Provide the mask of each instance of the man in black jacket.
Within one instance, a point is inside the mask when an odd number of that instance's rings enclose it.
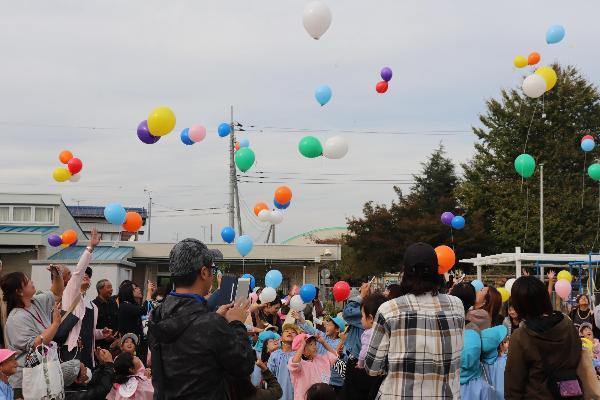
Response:
[[[65,389],[65,400],[90,400],[105,399],[111,389],[114,374],[113,359],[111,353],[107,350],[98,348],[95,353],[100,365],[94,372],[89,383],[85,373],[85,368],[82,368],[84,372],[77,375],[74,385]]]
[[[210,289],[213,277],[212,268],[212,255],[203,243],[195,239],[185,239],[175,245],[171,251],[169,269],[175,288],[158,308],[152,311],[149,323],[149,340],[152,357],[153,384],[155,389],[155,399],[162,400],[178,399],[211,400],[226,399],[230,380],[247,379],[253,370],[256,357],[247,338],[247,331],[244,322],[248,315],[248,304],[223,306],[215,313],[208,310],[205,298]]]

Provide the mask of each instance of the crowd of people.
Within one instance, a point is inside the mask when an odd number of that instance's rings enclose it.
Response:
[[[30,278],[16,271],[0,277],[0,282],[7,315],[4,327],[4,348],[0,349],[0,399],[42,398],[91,399],[224,399],[285,400],[426,398],[431,399],[521,399],[600,398],[600,387],[595,367],[600,371],[600,343],[597,338],[600,310],[592,310],[588,296],[580,295],[570,311],[552,303],[554,272],[548,274],[548,287],[537,277],[523,276],[513,283],[510,301],[504,304],[500,294],[492,285],[479,288],[466,281],[448,284],[438,272],[437,254],[429,244],[416,243],[405,250],[402,279],[382,292],[374,291],[369,283],[363,283],[357,296],[349,298],[341,309],[328,315],[319,295],[301,311],[290,309],[291,298],[299,292],[297,284],[268,303],[260,303],[255,291],[243,302],[216,306],[214,253],[198,240],[188,238],[176,244],[170,252],[169,269],[173,286],[168,293],[160,293],[150,281],[144,298],[141,287],[130,281],[120,282],[115,296],[111,282],[103,278],[95,285],[96,297],[91,296],[92,255],[100,240],[95,230],[75,269],[50,264],[51,289],[47,292],[38,292]],[[36,396],[42,386],[44,396]]]

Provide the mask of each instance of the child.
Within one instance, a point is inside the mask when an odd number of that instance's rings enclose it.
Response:
[[[146,400],[153,400],[154,389],[151,382],[143,373],[139,374],[141,361],[129,352],[122,352],[114,361],[114,372],[113,386],[107,397],[108,400],[121,400],[125,399]]]
[[[318,383],[311,386],[308,390],[306,394],[306,400],[328,400],[335,399],[335,392],[329,385],[322,383]]]
[[[271,353],[267,364],[268,368],[276,378],[283,392],[281,400],[294,400],[294,392],[288,368],[288,362],[293,357],[294,353],[292,349],[293,340],[301,331],[295,324],[284,324],[282,328],[281,344],[281,348]]]
[[[278,334],[271,331],[264,331],[259,334],[257,344],[253,347],[256,352],[257,360],[260,360],[266,364],[272,353],[278,350],[280,337]],[[261,373],[261,369],[259,365],[255,365],[254,370],[251,376],[251,381],[254,386],[259,387],[261,383],[263,374]]]
[[[594,359],[599,360],[600,358],[600,341],[593,336],[593,326],[589,323],[585,322],[580,325],[579,330],[580,337],[589,339],[592,343],[592,353]]]
[[[139,341],[137,335],[130,333],[123,335],[120,341],[120,347],[121,353],[128,353],[132,355],[134,359],[135,363],[138,368],[135,372],[139,374],[151,379],[151,372],[150,368],[145,368],[141,360],[137,357],[136,353],[136,349],[138,345]]]
[[[337,355],[335,351],[325,340],[322,336],[313,336],[306,334],[299,334],[294,340],[292,346],[292,350],[297,351],[288,363],[288,368],[290,372],[291,380],[294,387],[294,400],[304,400],[307,391],[314,383],[329,383],[331,372],[331,368],[335,363],[337,359]],[[317,342],[321,344],[328,352],[323,355],[317,354]]]
[[[16,373],[17,369],[16,352],[8,349],[0,349],[0,400],[13,400],[13,389],[8,382],[8,378]]]

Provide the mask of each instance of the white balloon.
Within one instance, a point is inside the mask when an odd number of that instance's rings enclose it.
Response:
[[[507,280],[504,287],[510,293],[511,293],[512,287],[514,283],[516,280],[515,278],[511,278]]]
[[[347,154],[348,150],[348,142],[344,137],[340,136],[335,136],[328,139],[325,143],[323,150],[323,156],[330,159],[338,159],[343,158]]]
[[[275,300],[276,296],[276,290],[270,287],[265,287],[262,291],[259,297],[260,300],[262,304],[269,303]]]
[[[523,81],[522,88],[525,95],[531,98],[537,98],[543,95],[546,91],[547,85],[545,79],[540,75],[536,74],[532,74]]]
[[[300,311],[304,310],[306,306],[302,299],[299,295],[294,295],[290,301],[290,308],[296,311]]]
[[[79,182],[79,181],[81,177],[81,173],[77,173],[77,174],[71,176],[69,179],[70,182]]]
[[[269,220],[272,224],[277,225],[281,223],[283,221],[284,217],[283,212],[279,210],[275,210],[270,212],[270,216]]]
[[[317,40],[327,31],[331,24],[332,17],[330,9],[322,1],[312,1],[306,5],[303,14],[303,25],[310,36]]]
[[[265,222],[270,221],[271,215],[271,211],[269,210],[263,209],[265,210],[261,210],[258,215],[258,219],[263,222]]]

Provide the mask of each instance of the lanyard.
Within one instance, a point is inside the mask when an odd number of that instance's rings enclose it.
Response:
[[[36,307],[32,304],[32,308],[33,308],[36,314],[36,315],[35,315],[28,310],[27,309],[23,309],[27,312],[45,329],[47,329],[47,327],[43,322],[41,317],[38,312]],[[37,317],[35,316],[37,315]]]

